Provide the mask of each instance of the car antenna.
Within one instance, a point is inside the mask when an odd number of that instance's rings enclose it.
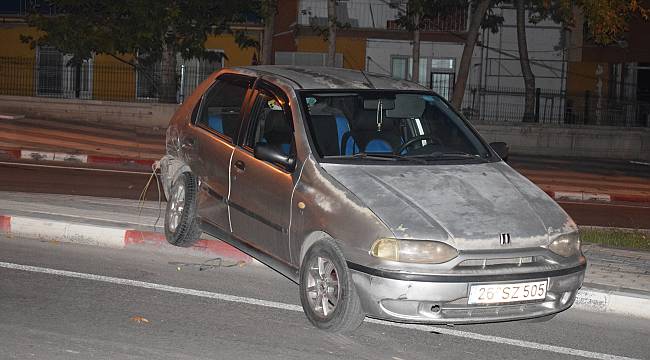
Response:
[[[365,72],[362,70],[360,70],[361,73],[367,81],[368,85],[373,89],[375,89],[375,87],[371,81],[367,76]]]

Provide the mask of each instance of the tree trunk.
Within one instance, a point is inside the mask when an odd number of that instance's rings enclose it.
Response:
[[[337,28],[336,5],[336,0],[327,0],[328,20],[328,49],[326,65],[330,67],[336,67],[336,32]]]
[[[419,71],[420,49],[420,31],[419,26],[420,14],[416,14],[414,17],[414,22],[415,28],[413,32],[413,41],[412,56],[413,60],[411,81],[419,83]]]
[[[491,0],[479,0],[478,4],[471,17],[470,24],[458,71],[458,77],[454,89],[452,99],[452,103],[458,110],[461,107],[470,70],[471,62],[474,50],[478,37],[481,24],[490,6]]]
[[[161,62],[160,84],[158,89],[159,101],[165,103],[177,103],[176,94],[177,87],[176,70],[176,53],[172,44],[166,43],[163,48]],[[156,74],[154,74],[154,79],[156,78]]]
[[[261,63],[264,65],[271,65],[273,62],[273,53],[272,48],[274,28],[275,19],[277,8],[277,3],[273,0],[268,0],[267,12],[264,22],[264,29],[262,49],[262,56]]]
[[[526,22],[525,5],[524,0],[516,0],[517,26],[517,35],[520,63],[525,85],[525,105],[523,118],[523,122],[535,122],[535,78],[530,65],[528,54],[526,34]]]

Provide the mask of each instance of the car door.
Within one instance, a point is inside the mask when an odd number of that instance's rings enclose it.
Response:
[[[292,119],[287,97],[281,90],[259,79],[257,83],[246,131],[241,141],[241,145],[235,148],[231,168],[231,189],[229,201],[231,212],[232,233],[237,237],[278,259],[289,263],[289,247],[288,240],[290,212],[290,199],[293,188],[293,171],[280,165],[260,160],[254,157],[254,147],[256,143],[262,142],[275,146],[286,154],[295,156],[295,145]]]
[[[227,200],[229,188],[229,169],[232,153],[240,131],[242,120],[242,109],[251,90],[255,78],[231,74],[225,74],[217,78],[215,82],[204,95],[194,121],[193,139],[185,139],[185,145],[191,148],[193,155],[189,165],[199,180],[198,207],[198,214],[202,220],[211,223],[229,234],[230,229]]]

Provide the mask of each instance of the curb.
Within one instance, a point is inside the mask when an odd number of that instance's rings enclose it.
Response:
[[[550,190],[544,190],[549,196],[556,200],[586,201],[605,202],[631,202],[650,203],[650,196],[629,194],[611,194],[601,193],[579,192],[556,191]]]
[[[23,160],[46,161],[65,162],[79,164],[116,165],[136,166],[144,168],[150,169],[157,160],[138,159],[113,157],[109,156],[94,155],[60,152],[54,152],[26,149],[0,149],[0,153],[4,153],[13,160]]]
[[[0,232],[21,236],[29,236],[42,239],[123,249],[135,246],[153,246],[157,248],[179,249],[168,244],[163,234],[155,232],[91,225],[18,216],[0,215]],[[600,313],[609,313],[650,319],[650,294],[629,290],[624,290],[595,285],[594,287],[584,287],[578,291],[573,307],[582,310]],[[235,248],[219,240],[212,240],[202,239],[189,249],[204,252],[241,263],[251,264],[259,264],[259,262]]]
[[[143,246],[147,246],[170,250],[179,250],[179,248],[168,244],[164,235],[156,232],[127,229],[119,227],[102,226],[19,216],[0,215],[0,232],[17,236],[26,236],[41,239],[121,249]],[[207,253],[238,262],[249,263],[253,262],[253,258],[220,240],[202,239],[188,249],[198,252]]]
[[[644,293],[631,290],[609,289],[605,287],[601,288],[584,287],[578,291],[573,307],[591,312],[608,313],[650,319],[650,294]]]

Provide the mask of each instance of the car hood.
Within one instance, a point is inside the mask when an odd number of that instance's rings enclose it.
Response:
[[[508,233],[512,242],[505,247],[522,248],[548,245],[551,238],[559,234],[577,231],[575,223],[555,202],[536,186],[504,163],[491,163],[456,165],[419,165],[409,166],[395,165],[321,164],[323,169],[361,200],[381,219],[397,238],[408,239],[426,239],[444,241],[461,250],[473,250],[501,248],[500,240],[501,234]]]

